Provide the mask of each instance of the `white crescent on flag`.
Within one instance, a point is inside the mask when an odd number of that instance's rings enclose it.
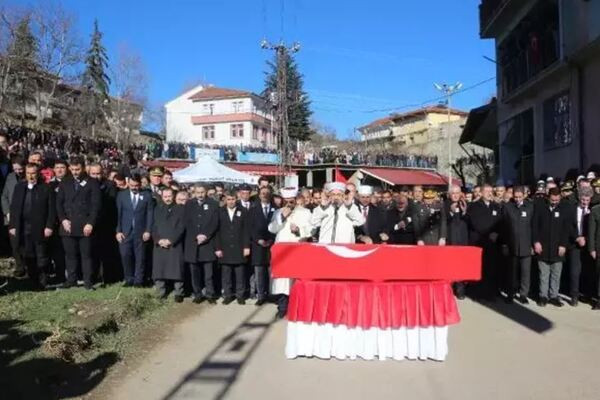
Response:
[[[323,244],[319,244],[319,246],[325,247],[327,250],[336,255],[343,258],[349,258],[353,259],[365,257],[373,253],[379,249],[376,248],[364,251],[360,251],[351,249],[343,246],[339,246]]]

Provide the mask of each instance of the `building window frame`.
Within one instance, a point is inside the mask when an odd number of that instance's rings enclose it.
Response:
[[[202,136],[203,140],[208,141],[216,140],[215,139],[215,126],[213,125],[205,125],[207,126],[202,126]]]
[[[244,124],[242,123],[233,123],[235,124],[230,124],[230,137],[233,139],[240,139],[244,137]]]

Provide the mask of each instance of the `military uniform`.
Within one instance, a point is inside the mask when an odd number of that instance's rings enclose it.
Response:
[[[422,241],[427,245],[438,245],[440,239],[446,239],[447,235],[447,221],[445,208],[441,202],[436,200],[432,203],[425,202],[421,203],[415,203],[416,217],[416,237],[417,241]],[[436,198],[436,193],[432,191],[426,191],[423,197],[427,200],[432,200]]]

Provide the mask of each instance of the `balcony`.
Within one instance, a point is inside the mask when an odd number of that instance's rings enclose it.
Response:
[[[482,0],[479,7],[480,27],[480,38],[496,38],[501,31],[514,17],[517,11],[527,2],[523,0]]]

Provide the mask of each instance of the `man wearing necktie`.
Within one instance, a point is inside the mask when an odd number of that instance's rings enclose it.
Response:
[[[582,267],[585,275],[586,266],[590,264],[586,243],[587,228],[590,210],[589,209],[594,190],[588,187],[582,187],[578,192],[578,202],[575,206],[571,206],[568,216],[570,229],[569,233],[568,254],[567,256],[569,264],[569,294],[571,298],[569,304],[574,307],[578,305],[580,290]],[[591,288],[585,287],[585,292],[591,292]],[[586,283],[592,280],[585,279]]]
[[[119,192],[117,196],[117,215],[118,213],[116,238],[119,243],[119,247],[124,271],[124,282],[125,286],[133,286],[140,287],[144,284],[145,268],[145,258],[146,254],[145,247],[146,243],[150,240],[153,221],[153,213],[154,205],[152,200],[147,192],[140,192],[141,177],[135,173],[129,180],[129,189]]]
[[[270,249],[275,240],[275,235],[268,231],[268,227],[273,214],[274,208],[271,202],[271,191],[269,187],[262,187],[258,193],[259,203],[250,209],[249,215],[250,225],[251,257],[250,261],[254,271],[256,289],[257,301],[256,305],[261,305],[265,303],[267,298],[268,292],[270,257]]]

